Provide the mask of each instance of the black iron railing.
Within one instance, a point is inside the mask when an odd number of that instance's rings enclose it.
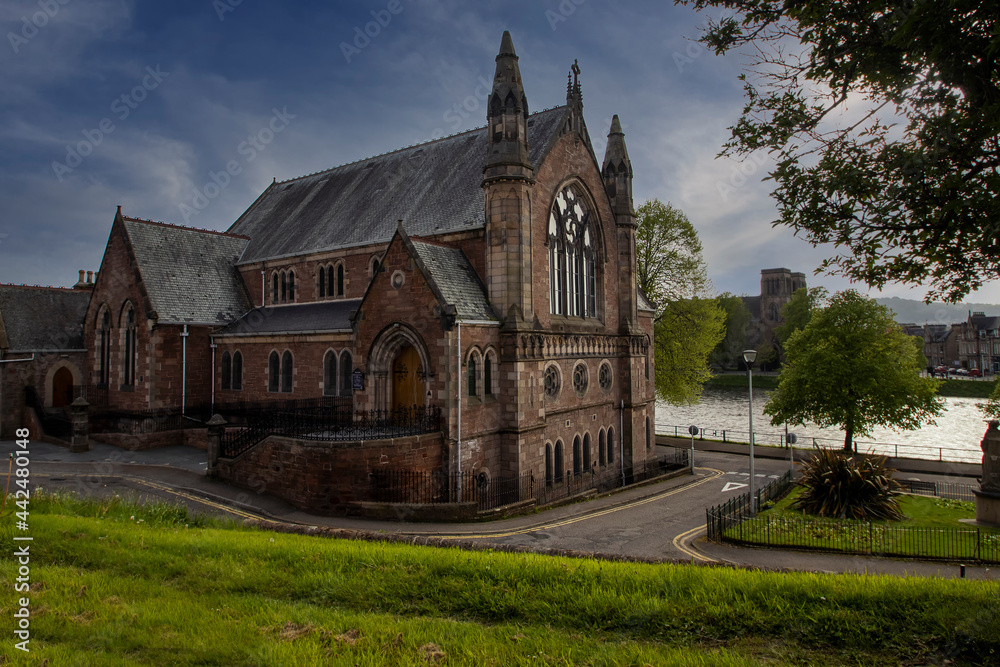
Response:
[[[748,492],[737,496],[724,503],[710,508],[706,510],[707,539],[720,541],[726,530],[747,520],[751,517],[751,496]],[[755,491],[757,499],[755,506],[759,509],[763,503],[781,498],[791,489],[794,484],[792,473],[788,470],[782,477]]]
[[[530,473],[520,475],[492,476],[482,472],[445,473],[440,471],[426,472],[392,469],[375,469],[370,474],[370,488],[372,501],[392,503],[441,503],[476,502],[479,510],[489,510],[533,499],[539,504],[546,504],[590,490],[604,491],[647,480],[689,465],[687,450],[678,450],[673,453],[648,460],[624,469],[615,466],[595,467],[590,471],[581,473],[566,472],[560,481],[539,479]]]
[[[317,441],[356,441],[388,439],[441,431],[441,411],[439,407],[417,407],[388,410],[353,411],[344,406],[339,407],[285,408],[269,408],[246,414],[243,429],[228,429],[223,438],[220,455],[224,457],[234,457],[246,451],[269,435],[277,435]]]
[[[33,386],[26,386],[25,391],[25,406],[33,409],[41,424],[43,432],[47,435],[62,439],[69,439],[72,434],[72,422],[64,409],[50,409],[45,407]]]

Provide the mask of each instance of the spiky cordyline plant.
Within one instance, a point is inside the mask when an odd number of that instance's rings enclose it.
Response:
[[[886,458],[882,456],[854,455],[839,450],[819,449],[803,466],[802,476],[797,483],[804,488],[791,507],[819,516],[840,518],[897,520],[904,518],[898,506],[899,484],[893,477],[894,470],[886,467]]]

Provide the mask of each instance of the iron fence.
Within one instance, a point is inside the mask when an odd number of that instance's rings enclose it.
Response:
[[[373,470],[370,474],[371,497],[376,502],[399,503],[435,503],[476,502],[480,511],[498,508],[533,499],[540,505],[571,497],[587,490],[604,491],[644,481],[674,470],[686,468],[689,464],[688,453],[685,449],[645,461],[623,470],[614,466],[596,467],[589,471],[578,473],[567,471],[561,480],[540,480],[531,473],[506,476],[491,476],[483,472],[444,473],[386,469]]]
[[[721,536],[724,541],[742,544],[837,552],[852,554],[944,560],[971,560],[987,563],[1000,563],[1000,532],[977,528],[912,528],[892,526],[886,523],[866,522],[822,522],[799,519],[780,518],[758,515],[727,527]]]
[[[220,455],[224,457],[236,457],[270,435],[277,435],[317,441],[355,441],[388,439],[430,433],[440,430],[441,408],[417,406],[392,410],[353,411],[345,406],[273,408],[246,413],[243,427],[239,429],[228,429],[222,440]]]
[[[975,498],[974,490],[978,485],[954,482],[936,481],[908,480],[896,479],[904,493],[915,495],[937,497],[974,502]]]
[[[963,462],[978,463],[980,455],[965,448],[949,446],[933,446],[899,443],[884,443],[856,440],[855,444],[859,452],[864,452],[896,458],[910,458],[943,462]],[[728,443],[745,444],[749,442],[749,431],[737,429],[719,429],[699,426],[700,431],[697,440],[713,440]],[[786,433],[759,431],[755,429],[753,434],[755,445],[772,446],[787,448]],[[689,439],[688,426],[660,424],[656,424],[657,435],[675,438]],[[825,449],[843,449],[843,439],[824,437],[811,437],[813,446]],[[797,449],[802,447],[804,439],[799,435],[800,443]],[[936,449],[938,455],[936,459],[932,456]]]
[[[750,494],[746,493],[706,510],[707,539],[715,541],[781,548],[791,548],[865,555],[948,560],[966,560],[993,563],[1000,562],[1000,531],[976,528],[916,528],[891,526],[886,522],[846,521],[817,521],[769,516],[765,513],[750,516]],[[905,492],[964,500],[973,500],[972,485],[947,482],[927,482],[916,480],[899,480]],[[790,472],[757,492],[757,506],[784,496],[794,484]]]
[[[706,523],[708,540],[721,541],[727,530],[751,518],[751,496],[749,492],[739,495],[722,504],[706,509]],[[792,473],[788,471],[778,479],[755,491],[757,509],[764,503],[782,498],[794,485]]]
[[[33,409],[41,425],[43,432],[47,435],[65,440],[69,439],[72,435],[72,421],[63,409],[47,409],[33,386],[26,386],[25,391],[25,406]]]

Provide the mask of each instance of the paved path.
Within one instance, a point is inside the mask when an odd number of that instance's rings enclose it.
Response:
[[[746,491],[749,480],[748,459],[734,454],[698,452],[696,474],[680,476],[666,481],[528,515],[488,523],[466,524],[440,524],[391,522],[310,515],[275,498],[259,495],[204,476],[205,452],[186,447],[170,447],[133,453],[96,442],[88,453],[72,454],[60,446],[31,442],[31,483],[49,490],[71,490],[83,496],[133,495],[142,500],[168,500],[186,505],[192,512],[239,518],[265,518],[282,522],[407,535],[433,536],[443,540],[469,539],[488,544],[564,549],[619,556],[727,564],[753,568],[950,577],[960,576],[958,565],[762,549],[737,548],[704,541],[705,509]],[[788,470],[787,461],[760,459],[755,461],[756,482],[762,486]],[[986,567],[966,567],[967,578],[996,578]],[[15,451],[14,442],[1,442],[0,454]],[[933,475],[919,475],[921,479],[950,479]],[[949,478],[967,484],[975,480]]]

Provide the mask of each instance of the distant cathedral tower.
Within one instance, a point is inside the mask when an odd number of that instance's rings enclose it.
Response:
[[[766,328],[771,329],[782,323],[781,310],[790,300],[795,291],[806,286],[805,273],[794,273],[786,268],[762,269],[761,275],[760,320]]]

